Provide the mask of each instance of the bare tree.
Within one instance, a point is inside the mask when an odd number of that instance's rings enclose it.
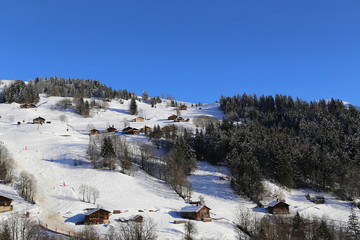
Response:
[[[101,140],[99,136],[97,135],[90,135],[89,139],[89,143],[87,153],[91,163],[95,169],[99,167],[100,153],[99,148],[98,146],[100,145],[99,141]]]
[[[205,127],[209,125],[211,123],[216,124],[220,121],[218,119],[210,116],[205,115],[201,115],[194,118],[193,117],[193,122],[197,128],[198,127],[205,129]]]
[[[102,109],[104,109],[104,111],[108,110],[109,106],[109,103],[105,101],[103,101],[101,102],[99,107]]]
[[[197,234],[197,230],[196,226],[193,222],[189,220],[189,221],[186,222],[184,226],[184,240],[192,240],[194,236],[195,235]]]
[[[199,197],[199,201],[201,205],[205,205],[205,199],[203,195],[200,195]]]
[[[63,114],[59,116],[59,120],[64,123],[68,121],[68,119],[66,115],[64,114]]]
[[[82,196],[82,201],[86,202],[85,201],[85,198],[87,190],[87,186],[83,184],[81,184],[79,188],[79,192]]]
[[[82,196],[82,200],[90,203],[91,201],[94,205],[96,202],[96,201],[100,196],[100,191],[96,188],[92,186],[84,184],[81,184],[79,188],[79,192]]]
[[[72,101],[68,98],[64,98],[58,102],[57,103],[56,105],[63,109],[65,109],[65,110],[72,106]]]
[[[18,178],[18,182],[17,186],[19,194],[22,197],[27,201],[33,203],[34,203],[34,197],[36,190],[36,185],[35,178],[30,174],[24,171],[23,170]]]
[[[153,221],[149,218],[150,219],[146,219],[142,222],[138,222],[130,221],[127,223],[123,223],[119,225],[118,234],[118,239],[122,239],[133,240],[133,239],[140,240],[154,240],[157,238],[156,233],[156,226]]]
[[[97,233],[96,229],[92,226],[85,226],[84,230],[81,232],[76,233],[75,236],[76,236],[75,239],[92,240],[97,240],[99,239],[99,235]]]
[[[123,118],[122,123],[124,124],[124,128],[129,127],[130,126],[129,122],[127,118]]]
[[[97,188],[93,187],[90,187],[89,189],[91,193],[93,201],[93,204],[95,204],[97,199],[100,197],[100,192]]]
[[[255,218],[249,209],[241,206],[240,205],[235,215],[235,224],[236,222],[235,228],[236,234],[237,232],[238,239],[243,239],[254,234],[255,228],[255,222],[252,220]]]
[[[140,155],[141,159],[140,166],[143,170],[153,176],[155,176],[155,164],[153,160],[155,159],[155,155],[156,155],[155,151],[149,144],[143,143],[145,144],[140,145]]]
[[[94,129],[95,128],[94,124],[90,123],[88,123],[87,128],[89,130]]]
[[[1,224],[7,226],[6,233],[7,236],[1,236],[1,239],[23,240],[32,239],[36,240],[37,239],[48,239],[49,236],[41,231],[36,224],[32,222],[29,218],[24,217],[20,214],[17,212],[13,212],[8,219],[4,222]],[[45,238],[39,238],[40,234]],[[3,231],[1,235],[5,234],[4,233]]]
[[[14,162],[8,151],[1,141],[0,143],[0,181],[2,181],[5,183],[10,183],[13,181],[14,175]]]

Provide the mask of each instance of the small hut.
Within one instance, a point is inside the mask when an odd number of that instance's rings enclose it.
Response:
[[[204,205],[200,206],[187,206],[181,209],[180,212],[181,216],[184,218],[186,218],[201,221],[209,221],[210,217],[210,208]]]
[[[187,110],[187,106],[183,104],[179,106],[179,109],[182,110]]]
[[[145,120],[145,118],[140,116],[138,118],[137,116],[134,120],[134,122],[144,122]]]
[[[39,116],[38,118],[34,118],[33,120],[33,124],[44,124],[45,123],[45,119]]]
[[[118,130],[117,129],[113,127],[109,127],[108,129],[107,127],[107,132],[118,132]]]
[[[320,195],[314,195],[316,196],[308,194],[307,193],[306,197],[308,200],[316,204],[323,204],[325,203],[325,199],[324,196]]]
[[[194,205],[198,206],[202,205],[201,202],[202,201],[190,201],[189,203],[190,205]]]
[[[139,215],[137,215],[134,217],[134,221],[137,222],[143,222],[143,216]]]
[[[178,116],[174,114],[170,116],[169,115],[168,120],[175,120]]]
[[[13,206],[11,204],[13,200],[13,199],[8,198],[4,196],[0,196],[0,212],[4,212],[11,211],[13,210]]]
[[[180,117],[176,117],[178,118],[174,119],[174,122],[184,122],[184,118]]]
[[[99,130],[95,129],[91,129],[90,132],[91,136],[93,134],[98,134],[101,132]]]
[[[289,207],[290,205],[284,202],[280,201],[274,201],[270,203],[269,202],[267,209],[269,213],[274,214],[289,214]]]
[[[34,108],[37,106],[34,104],[23,104],[19,106],[21,107],[19,108],[24,108],[25,109],[30,108]]]
[[[128,128],[125,128],[122,130],[123,134],[140,134],[140,130],[135,128],[130,127],[126,127]]]
[[[85,224],[89,225],[100,224],[107,224],[111,221],[109,221],[110,213],[109,211],[99,208],[95,208],[86,213],[85,214]]]

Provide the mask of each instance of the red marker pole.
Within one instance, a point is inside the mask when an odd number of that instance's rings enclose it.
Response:
[[[53,162],[53,158],[51,158],[51,162]]]
[[[63,182],[63,186],[65,187],[65,182]]]

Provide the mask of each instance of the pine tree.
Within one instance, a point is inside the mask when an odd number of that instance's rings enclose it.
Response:
[[[358,218],[354,209],[353,207],[351,210],[351,214],[349,215],[348,224],[348,228],[347,235],[349,239],[355,240],[359,240],[360,238],[360,227],[359,223]]]
[[[184,169],[186,175],[188,175],[192,172],[197,168],[197,163],[196,156],[193,149],[191,148],[190,144],[186,141],[184,137],[179,137],[176,142],[173,150],[176,157],[176,160],[179,165]]]
[[[103,165],[104,167],[108,167],[111,169],[115,168],[114,167],[114,163],[116,155],[112,143],[111,139],[109,137],[105,137],[103,141],[103,145],[102,146],[100,155],[104,158],[104,161]]]
[[[300,239],[298,240],[306,239],[305,234],[306,236],[305,231],[304,222],[302,218],[298,212],[297,212],[294,217],[293,219],[292,226],[292,233],[291,235],[293,239]]]
[[[145,90],[142,95],[142,100],[145,102],[147,102],[149,98],[149,95]]]
[[[85,117],[89,117],[90,113],[90,105],[88,101],[85,101],[84,106],[84,111],[83,116]]]
[[[132,97],[130,102],[129,111],[131,115],[136,115],[138,110],[137,107],[137,105],[135,97]]]
[[[201,128],[200,133],[197,128],[194,140],[192,144],[196,154],[198,160],[202,160],[204,157],[204,151],[205,145],[203,133]]]
[[[5,240],[9,240],[13,239],[11,237],[11,232],[8,222],[7,223],[6,221],[2,223],[2,226],[0,234],[0,239]]]
[[[318,227],[317,232],[318,237],[321,239],[331,240],[334,239],[327,224],[324,220],[321,220],[320,226]]]

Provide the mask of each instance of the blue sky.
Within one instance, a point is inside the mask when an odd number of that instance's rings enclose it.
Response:
[[[128,89],[140,95],[144,89],[152,95],[172,94],[176,99],[197,102],[213,102],[219,99],[220,95],[231,96],[238,93],[274,94],[278,93],[309,100],[336,98],[348,101],[360,106],[360,0],[354,0],[216,0],[180,0],[106,0],[102,1],[80,0],[2,0],[0,4],[0,78],[28,80],[40,76],[55,76],[96,79],[116,89]]]

